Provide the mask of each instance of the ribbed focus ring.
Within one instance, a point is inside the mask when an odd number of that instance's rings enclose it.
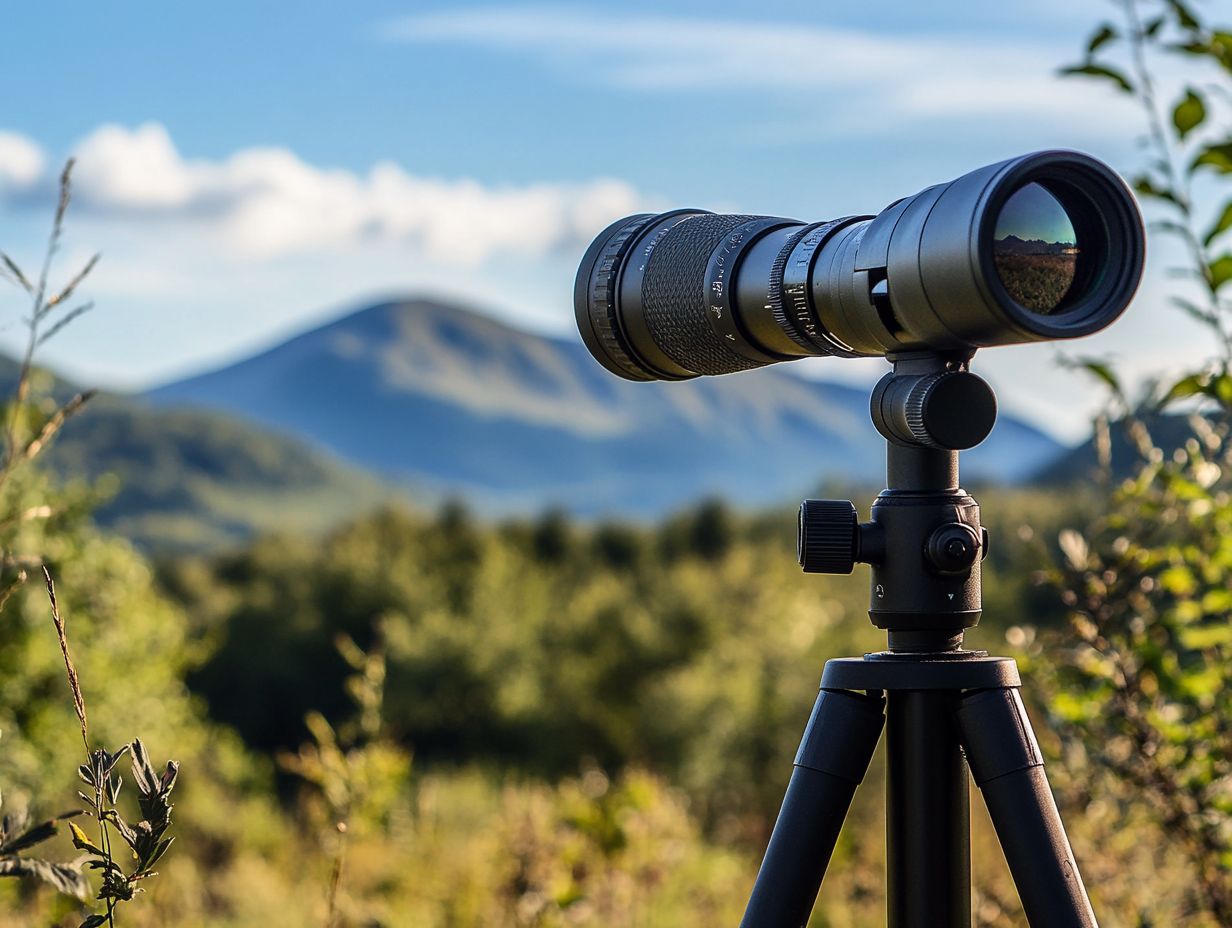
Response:
[[[639,380],[651,380],[655,377],[632,359],[626,350],[619,332],[617,316],[617,289],[622,260],[631,241],[653,217],[649,214],[632,217],[630,222],[608,237],[596,261],[591,277],[589,296],[590,321],[596,338],[611,361],[629,377]]]
[[[783,277],[787,262],[799,240],[823,223],[814,223],[803,226],[791,234],[773,262],[768,297],[773,316],[784,333],[796,343],[811,353],[816,350],[816,345],[805,336],[797,332],[794,322],[790,319],[784,303],[783,288]]]
[[[646,326],[659,349],[681,367],[700,374],[720,374],[757,368],[765,364],[744,357],[727,346],[715,332],[707,317],[706,272],[711,255],[731,230],[758,216],[701,214],[682,220],[657,242],[648,259],[642,285],[642,305]]]
[[[825,500],[807,500],[802,503],[799,513],[797,554],[799,562],[805,572],[816,573],[848,574],[852,572],[857,555],[858,518],[854,505],[849,501]]]

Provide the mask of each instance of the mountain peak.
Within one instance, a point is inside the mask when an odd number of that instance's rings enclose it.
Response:
[[[477,496],[500,510],[536,508],[553,502],[582,511],[660,512],[705,495],[725,495],[750,505],[777,502],[809,490],[824,476],[865,478],[882,470],[883,443],[868,420],[867,391],[790,376],[780,367],[679,383],[630,383],[603,372],[578,342],[545,338],[438,299],[407,298],[370,305],[237,364],[160,388],[147,396],[157,404],[188,404],[232,411],[308,439],[391,479]],[[972,455],[968,473],[978,477],[981,458],[1008,480],[1031,472],[1058,450],[1056,444],[1034,429],[1007,421],[986,447]]]

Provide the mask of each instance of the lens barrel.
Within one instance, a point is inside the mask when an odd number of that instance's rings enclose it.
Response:
[[[1124,311],[1139,284],[1144,260],[1143,223],[1132,194],[1115,172],[1091,156],[1071,151],[1043,151],[991,165],[898,201],[876,216],[852,216],[808,225],[791,219],[685,210],[626,218],[610,226],[588,247],[575,284],[575,311],[581,336],[594,357],[611,372],[630,380],[673,380],[738,371],[807,356],[891,356],[908,351],[969,351],[981,347],[1084,336],[1107,326]]]

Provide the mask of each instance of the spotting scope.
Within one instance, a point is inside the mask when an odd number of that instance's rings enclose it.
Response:
[[[992,164],[893,203],[875,216],[859,215],[811,223],[776,217],[716,214],[692,208],[629,217],[612,224],[588,247],[575,282],[575,313],[581,335],[590,352],[607,370],[631,381],[674,380],[739,371],[808,356],[899,356],[915,351],[970,353],[980,347],[1085,336],[1106,327],[1126,309],[1141,278],[1144,255],[1144,227],[1132,193],[1113,170],[1088,154],[1050,149]]]

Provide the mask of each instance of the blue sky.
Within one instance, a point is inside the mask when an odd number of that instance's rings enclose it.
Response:
[[[68,153],[79,155],[79,201],[64,252],[70,262],[100,248],[105,256],[87,293],[99,306],[49,346],[44,359],[84,381],[126,387],[146,385],[236,357],[383,294],[424,291],[458,298],[540,332],[573,333],[569,296],[576,259],[591,234],[626,211],[685,205],[816,218],[878,209],[898,197],[996,159],[1043,147],[1083,148],[1127,170],[1137,165],[1138,114],[1098,86],[1056,79],[1055,68],[1073,59],[1104,4],[1043,0],[1029,4],[866,2],[855,4],[756,3],[509,4],[356,2],[60,5],[54,16],[32,3],[7,10],[0,73],[8,90],[0,117],[0,248],[31,262],[45,233],[52,176]],[[1011,406],[1076,436],[1090,407],[1082,383],[1052,367],[1055,348],[1000,349],[976,360]],[[1118,356],[1138,374],[1173,366],[1202,348],[1201,337],[1158,299],[1158,265],[1143,299],[1116,329],[1075,349]],[[808,375],[868,379],[879,363],[809,362]],[[14,319],[21,308],[16,292],[4,292],[0,314]]]

